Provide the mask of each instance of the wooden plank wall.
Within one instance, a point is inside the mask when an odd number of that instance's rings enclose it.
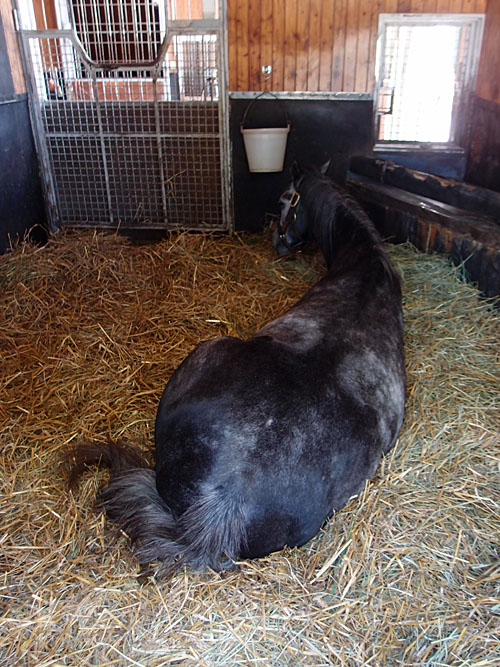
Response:
[[[261,72],[262,65],[272,65],[273,71],[267,88],[277,91],[341,91],[372,92],[373,86],[377,30],[379,13],[408,12],[486,12],[488,0],[228,0],[229,86],[233,91],[261,90],[265,87]],[[11,15],[11,0],[0,0],[0,5],[15,85],[18,92],[25,90],[18,46]],[[495,74],[492,78],[487,72],[481,80],[481,90],[488,88],[488,81],[496,80],[497,59],[495,55],[492,66]],[[47,7],[53,6],[53,2],[46,2],[46,14],[40,16],[41,0],[34,0],[39,25],[47,20]],[[492,95],[500,98],[500,94],[484,93],[478,90],[478,94],[490,99]],[[497,34],[492,37],[492,48],[497,49]],[[499,0],[489,0],[490,7],[496,5]],[[49,24],[37,27],[53,27],[50,19]],[[197,6],[200,0],[193,0]]]
[[[476,87],[476,95],[472,115],[470,146],[467,163],[466,180],[471,183],[500,192],[500,79],[498,75],[500,35],[500,0],[489,0],[486,17],[482,48]]]
[[[488,0],[228,0],[229,62],[229,86],[231,91],[263,90],[265,85],[260,71],[263,65],[272,65],[273,71],[267,88],[276,91],[316,91],[373,92],[378,17],[380,13],[422,12],[459,13],[485,13]]]
[[[498,74],[498,69],[500,57],[500,2],[497,0],[489,0],[485,25],[481,55],[476,86],[476,93],[478,97],[500,105],[500,78]]]

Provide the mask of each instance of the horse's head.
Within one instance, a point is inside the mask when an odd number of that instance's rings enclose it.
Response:
[[[302,170],[296,162],[294,162],[291,169],[292,180],[287,188],[280,197],[281,209],[280,218],[273,236],[273,245],[280,256],[287,256],[300,249],[306,244],[307,238],[307,217],[304,213],[303,206],[300,205],[300,194],[298,189],[302,180],[303,174]]]
[[[305,174],[309,173],[310,169],[303,169],[294,161],[291,170],[292,180],[287,188],[280,197],[281,209],[280,218],[273,236],[273,246],[280,256],[287,256],[303,248],[310,241],[308,213],[301,203],[301,187]],[[326,172],[330,163],[329,162],[320,169],[321,174]]]

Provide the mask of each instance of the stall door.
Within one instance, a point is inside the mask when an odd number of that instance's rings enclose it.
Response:
[[[189,229],[231,231],[228,114],[225,56],[225,6],[216,2],[203,12],[200,2],[192,0],[61,0],[18,0],[19,24],[29,84],[33,124],[43,172],[47,205],[53,226]]]

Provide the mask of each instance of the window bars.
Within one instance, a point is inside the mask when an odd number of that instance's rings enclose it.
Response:
[[[377,122],[376,137],[379,142],[411,142],[443,144],[458,143],[463,139],[464,126],[468,101],[477,67],[483,21],[483,15],[471,14],[453,15],[407,14],[381,14],[379,28],[377,97],[375,106]]]

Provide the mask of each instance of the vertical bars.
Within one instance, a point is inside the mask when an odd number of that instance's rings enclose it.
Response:
[[[154,61],[156,57],[165,34],[161,27],[160,10],[163,3],[152,0],[70,0],[73,13],[75,29],[89,56],[93,61],[101,65],[110,64],[145,63]]]

